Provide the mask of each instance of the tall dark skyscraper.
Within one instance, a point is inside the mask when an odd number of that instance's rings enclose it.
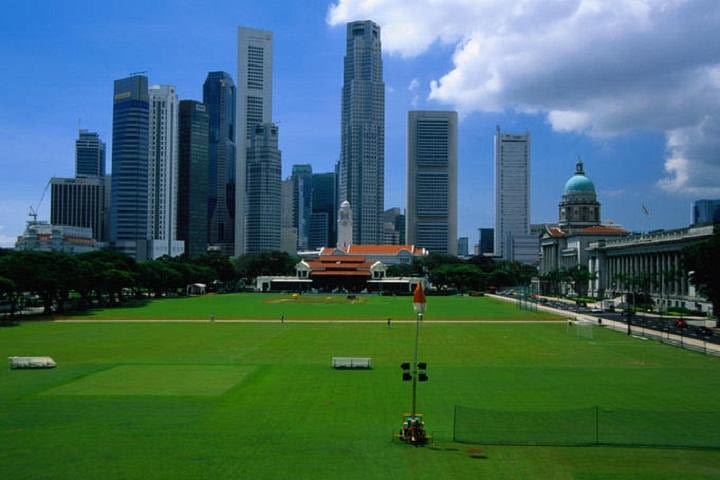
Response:
[[[353,244],[377,244],[382,242],[383,232],[384,188],[384,88],[381,51],[380,27],[371,20],[347,23],[347,43],[344,61],[344,82],[342,92],[340,171],[339,190],[339,201],[350,201],[353,217]]]
[[[448,111],[408,111],[407,162],[408,166],[406,234],[408,243],[426,248],[433,252],[453,255],[457,255],[457,129],[458,117],[456,112]]]
[[[307,249],[309,244],[309,234],[312,211],[313,187],[313,177],[311,164],[297,164],[292,166],[291,178],[293,185],[293,227],[297,229],[298,240],[297,249],[302,250]]]
[[[62,178],[52,177],[51,182],[51,224],[92,228],[92,238],[98,241],[104,241],[105,225],[105,179],[98,176],[82,176],[75,178]]]
[[[494,254],[494,228],[479,228],[479,255]]]
[[[80,129],[78,138],[76,141],[76,176],[105,176],[105,154],[106,150],[105,143],[100,138],[98,133]]]
[[[185,241],[185,251],[191,258],[202,254],[207,250],[208,240],[207,202],[208,194],[208,141],[209,119],[206,106],[199,102],[192,100],[181,100],[179,104],[178,178],[177,209],[177,239]]]
[[[208,184],[208,224],[209,244],[219,248],[224,255],[233,255],[235,248],[235,198],[236,180],[235,161],[236,157],[235,134],[236,123],[235,119],[236,95],[235,85],[230,75],[224,72],[209,72],[203,87],[203,102],[207,108],[209,117]]]
[[[280,250],[281,240],[281,154],[278,148],[278,127],[270,123],[254,126],[247,154],[247,222],[246,246],[248,253],[259,252],[270,250]]]
[[[318,173],[312,175],[312,210],[308,238],[308,248],[315,249],[325,246],[335,246],[337,238],[336,227],[336,219],[337,215],[336,206],[336,176],[334,172],[328,173]]]
[[[115,247],[132,255],[139,256],[136,242],[146,240],[148,223],[148,159],[149,115],[148,81],[146,76],[137,75],[114,81],[112,164],[112,184],[111,193],[112,203],[111,226],[111,241],[115,242]]]

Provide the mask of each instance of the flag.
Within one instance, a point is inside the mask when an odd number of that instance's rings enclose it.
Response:
[[[422,286],[422,282],[419,282],[416,286],[413,297],[413,307],[416,313],[420,313],[421,314],[425,312],[426,304],[426,300],[424,292]]]

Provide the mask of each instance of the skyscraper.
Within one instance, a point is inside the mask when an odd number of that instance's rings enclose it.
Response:
[[[149,113],[148,80],[146,76],[137,75],[114,81],[112,164],[112,186],[111,190],[112,202],[111,229],[110,234],[116,248],[138,258],[137,242],[147,240],[148,214],[148,145]]]
[[[260,252],[270,250],[280,250],[281,238],[281,154],[278,148],[278,127],[273,124],[263,124],[254,126],[251,138],[250,145],[247,151],[247,229],[246,233],[248,253]]]
[[[347,42],[344,63],[344,80],[342,93],[340,171],[339,192],[339,201],[349,201],[353,214],[353,242],[359,244],[381,244],[383,231],[384,189],[384,89],[380,33],[380,27],[371,21],[358,21],[347,24]]]
[[[291,178],[293,183],[293,226],[297,229],[298,239],[298,250],[305,250],[310,246],[308,241],[312,211],[313,187],[312,182],[313,178],[311,165],[307,164],[297,164],[292,166]]]
[[[494,253],[494,228],[479,228],[479,248],[478,255],[489,255]]]
[[[316,249],[325,246],[334,246],[336,243],[336,179],[336,175],[333,171],[328,173],[317,173],[312,175],[312,210],[310,230],[308,244],[309,249]]]
[[[693,203],[692,212],[692,225],[698,225],[714,223],[720,223],[720,199],[706,199],[702,200],[698,200]]]
[[[236,150],[235,137],[236,121],[235,112],[236,91],[234,83],[230,75],[224,72],[209,72],[203,87],[203,102],[206,106],[209,118],[208,179],[208,240],[210,245],[217,248],[225,255],[229,256],[235,254],[235,229],[236,187],[237,183],[244,184],[244,169],[242,179],[236,179]]]
[[[397,207],[393,207],[384,211],[383,216],[384,221],[383,244],[389,245],[394,244],[405,244],[405,236],[406,220],[403,211]]]
[[[281,250],[293,255],[297,254],[297,250],[298,239],[297,230],[293,225],[293,183],[291,178],[281,181]]]
[[[469,237],[459,237],[457,240],[457,255],[461,257],[465,257],[469,256]]]
[[[185,250],[191,258],[202,254],[207,250],[208,240],[207,204],[208,192],[208,131],[209,125],[207,109],[205,105],[193,100],[181,100],[179,104],[178,178],[177,211],[177,239],[185,241]]]
[[[432,252],[457,255],[457,113],[450,111],[408,111],[407,208],[406,226],[407,243],[423,247]]]
[[[160,240],[170,242],[176,239],[177,215],[178,133],[178,100],[174,86],[166,85],[154,85],[149,88],[149,140],[148,163],[148,238],[156,241]],[[167,247],[170,255],[171,248]]]
[[[272,32],[238,26],[237,75],[237,94],[236,98],[237,128],[235,141],[237,146],[236,170],[237,174],[237,190],[235,200],[235,228],[234,255],[240,255],[246,252],[246,222],[248,213],[245,203],[247,199],[246,191],[247,152],[251,142],[251,135],[256,125],[272,123]]]
[[[517,247],[523,246],[529,238],[530,211],[529,207],[530,173],[530,133],[520,134],[503,133],[498,125],[495,137],[494,151],[495,165],[495,191],[496,213],[495,242],[494,241],[495,255],[508,260],[514,260],[522,255]]]
[[[51,207],[50,224],[55,225],[63,225],[88,228],[92,229],[92,238],[98,241],[103,241],[105,232],[105,209],[104,178],[97,176],[83,176],[75,178],[51,178]]]
[[[81,129],[76,143],[76,176],[105,176],[105,151],[106,153],[105,143],[100,138],[98,133]]]

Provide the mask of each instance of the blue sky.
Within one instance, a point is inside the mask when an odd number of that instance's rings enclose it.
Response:
[[[413,109],[458,109],[462,115],[459,134],[459,235],[470,236],[471,244],[477,242],[477,227],[494,225],[492,142],[496,124],[506,131],[530,131],[532,136],[531,221],[555,222],[562,188],[573,170],[576,156],[581,154],[603,204],[603,216],[634,230],[687,226],[693,199],[720,196],[720,164],[712,133],[720,131],[717,115],[720,96],[720,21],[712,2],[696,1],[684,10],[653,11],[660,0],[629,10],[607,1],[607,9],[587,0],[557,2],[561,7],[533,11],[533,2],[517,0],[513,15],[505,17],[508,3],[430,0],[343,0],[337,5],[321,0],[244,2],[24,1],[4,5],[0,26],[0,53],[4,66],[0,99],[0,246],[10,246],[22,231],[29,206],[37,204],[50,176],[73,176],[74,144],[78,127],[99,131],[108,145],[108,170],[110,166],[113,79],[146,70],[151,83],[175,84],[180,98],[199,99],[207,71],[222,70],[236,76],[236,27],[240,24],[274,31],[274,80],[273,119],[279,124],[284,177],[294,163],[310,163],[316,172],[331,171],[339,153],[340,97],[346,20],[370,18],[382,24],[386,91],[386,208],[405,205],[405,147],[406,111]],[[698,70],[706,73],[705,84],[683,83],[684,74],[696,79]],[[41,218],[49,217],[49,194],[40,208]],[[684,27],[693,30],[687,42],[662,43],[684,37]],[[643,216],[641,204],[650,208],[650,217]]]

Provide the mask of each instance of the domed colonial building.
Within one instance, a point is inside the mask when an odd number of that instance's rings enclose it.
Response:
[[[582,160],[578,159],[575,174],[566,182],[562,199],[559,205],[559,226],[575,228],[600,224],[600,204],[597,199],[594,183],[584,174],[584,166]]]
[[[574,174],[566,181],[559,207],[559,217],[557,225],[547,225],[541,237],[541,252],[540,273],[544,275],[563,269],[572,269],[579,265],[588,266],[588,254],[586,250],[590,243],[626,236],[628,232],[619,226],[611,224],[603,224],[601,220],[601,205],[597,199],[595,186],[591,179],[586,176],[582,160],[578,159]]]

